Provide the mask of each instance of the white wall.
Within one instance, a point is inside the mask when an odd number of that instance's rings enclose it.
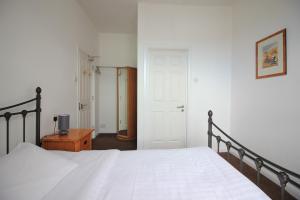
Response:
[[[214,6],[209,7],[193,6],[153,4],[140,3],[138,7],[138,149],[143,148],[143,142],[144,122],[143,122],[145,94],[144,86],[145,78],[145,55],[148,48],[187,49],[189,52],[189,67],[188,108],[187,112],[188,122],[187,138],[188,146],[207,145],[207,113],[210,108],[215,112],[215,121],[219,123],[224,129],[229,131],[230,120],[230,93],[231,53],[232,15],[232,11],[231,7],[221,6],[220,7]]]
[[[263,1],[259,0],[238,0],[233,7],[233,31],[232,82],[231,125],[232,135],[242,143],[255,151],[260,153],[267,158],[281,165],[299,173],[300,171],[300,162],[299,155],[300,149],[299,142],[300,138],[298,125],[300,117],[300,95],[299,91],[300,79],[299,57],[300,47],[300,40],[299,36],[300,30],[300,1],[294,0],[267,0]],[[255,42],[283,28],[287,28],[287,68],[288,72],[286,76],[275,77],[257,80],[255,78]],[[298,198],[300,198],[298,191]]]
[[[129,66],[136,67],[137,63],[137,36],[133,34],[117,33],[100,33],[98,37],[99,43],[99,51],[100,61],[99,65],[104,66],[119,66],[117,67]]]
[[[101,74],[96,74],[96,106],[97,104],[96,111],[96,133],[117,133],[117,68],[100,68]]]
[[[71,116],[71,127],[76,127],[77,123],[76,110],[77,112],[77,84],[75,80],[77,65],[77,46],[91,55],[95,55],[97,46],[97,33],[92,23],[79,6],[75,0],[28,0],[24,1],[14,0],[2,0],[0,3],[0,25],[1,29],[0,44],[0,106],[10,105],[29,98],[33,97],[35,88],[39,85],[42,89],[42,105],[41,134],[42,136],[53,131],[53,127],[52,118],[54,114],[61,113],[69,113]],[[5,152],[5,137],[1,128],[0,141],[0,152]],[[33,128],[29,121],[28,126]],[[33,132],[34,129],[30,129],[29,131]]]

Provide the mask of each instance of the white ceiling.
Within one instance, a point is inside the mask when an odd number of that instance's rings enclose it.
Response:
[[[125,33],[136,33],[137,29],[137,2],[162,3],[169,3],[191,5],[203,5],[208,6],[215,5],[219,6],[228,5],[232,5],[233,0],[77,0],[94,23],[97,27],[100,32]]]

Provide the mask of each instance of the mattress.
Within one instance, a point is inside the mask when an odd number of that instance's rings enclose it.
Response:
[[[45,197],[46,200],[55,199],[102,200],[170,200],[189,200],[198,199],[215,200],[219,199],[226,200],[263,200],[270,199],[260,189],[224,160],[216,153],[212,150],[206,147],[198,148],[176,149],[166,150],[149,150],[127,151],[110,150],[102,151],[84,151],[77,153],[55,151],[55,153],[74,161],[80,165],[69,174],[52,190]]]

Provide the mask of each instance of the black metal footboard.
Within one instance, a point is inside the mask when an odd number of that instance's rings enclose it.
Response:
[[[209,110],[208,114],[209,118],[208,119],[208,146],[212,149],[212,138],[214,137],[217,142],[217,148],[218,154],[220,149],[220,144],[221,142],[225,144],[227,148],[228,156],[231,149],[237,150],[239,156],[240,162],[240,171],[244,170],[243,169],[243,159],[245,156],[254,161],[256,167],[257,175],[257,184],[259,187],[260,181],[261,170],[263,167],[265,168],[274,174],[278,177],[281,189],[281,200],[284,200],[285,194],[285,189],[287,184],[289,183],[294,186],[300,190],[300,185],[299,183],[300,179],[300,175],[294,172],[276,164],[263,157],[244,146],[231,137],[227,134],[219,127],[212,121],[213,112]],[[213,132],[213,127],[215,128],[229,140],[225,140],[219,135],[215,135]],[[234,143],[235,145],[231,144]]]
[[[36,113],[36,145],[40,146],[40,123],[41,103],[41,91],[42,91],[40,87],[36,87],[36,97],[32,99],[19,103],[14,105],[1,108],[0,109],[0,118],[5,118],[6,122],[6,152],[9,153],[9,146],[10,126],[10,121],[11,117],[18,115],[22,115],[23,123],[23,142],[25,142],[25,136],[26,118],[27,114],[32,113]],[[32,103],[33,102],[35,102],[35,109],[31,110],[23,110],[15,112],[10,112],[6,110],[8,110],[21,106]],[[6,112],[2,114],[3,111],[7,111]]]

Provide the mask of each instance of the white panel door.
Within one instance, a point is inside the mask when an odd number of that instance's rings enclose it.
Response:
[[[79,128],[90,128],[91,126],[91,72],[92,74],[91,67],[91,63],[87,54],[80,50],[79,51]]]
[[[187,51],[179,50],[150,50],[148,55],[147,66],[146,103],[145,122],[144,148],[182,148],[186,147],[186,113],[185,113],[187,98],[187,79],[188,59],[188,55]]]

